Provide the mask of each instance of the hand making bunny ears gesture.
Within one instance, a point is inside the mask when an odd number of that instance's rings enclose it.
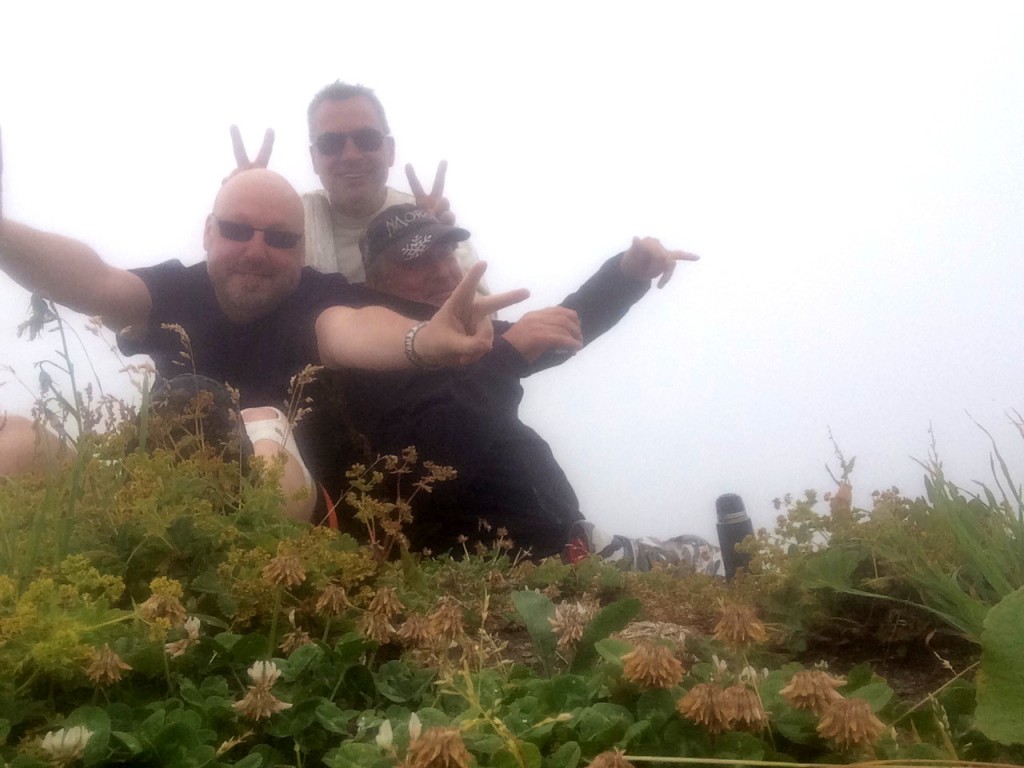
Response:
[[[447,160],[442,160],[438,166],[433,184],[429,194],[425,191],[416,174],[412,164],[407,164],[405,168],[408,181],[417,206],[433,215],[443,224],[451,226],[455,224],[455,215],[451,212],[449,201],[443,194],[447,165]]]
[[[274,139],[274,131],[270,127],[266,130],[262,144],[254,160],[249,160],[240,131],[237,125],[230,125],[230,131],[234,155],[236,162],[236,167],[223,181],[225,182],[239,172],[255,168],[267,168],[272,151]]]

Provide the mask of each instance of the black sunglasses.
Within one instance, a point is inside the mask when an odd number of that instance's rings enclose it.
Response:
[[[287,231],[270,229],[260,229],[247,224],[222,219],[214,217],[220,233],[226,239],[237,242],[249,242],[257,231],[263,233],[263,239],[267,246],[277,249],[291,249],[300,241],[302,235]]]
[[[350,138],[359,150],[365,152],[377,151],[382,147],[385,135],[377,129],[369,128],[362,128],[349,132],[330,132],[324,133],[317,137],[314,143],[320,154],[329,155],[341,154]]]

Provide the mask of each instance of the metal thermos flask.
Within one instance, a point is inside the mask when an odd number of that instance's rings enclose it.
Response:
[[[753,527],[741,497],[736,494],[731,493],[720,495],[716,501],[717,529],[726,578],[732,580],[738,568],[745,568],[749,565],[750,555],[736,552],[735,546],[747,536],[753,534]]]

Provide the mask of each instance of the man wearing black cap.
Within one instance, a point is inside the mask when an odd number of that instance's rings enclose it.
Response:
[[[421,496],[409,536],[413,547],[442,552],[458,546],[459,536],[488,541],[503,527],[515,545],[541,557],[563,552],[573,524],[583,519],[575,493],[544,439],[518,419],[518,409],[523,393],[520,378],[561,362],[612,326],[648,291],[652,278],[660,277],[659,287],[668,281],[678,261],[698,258],[682,251],[668,251],[655,238],[635,239],[628,250],[610,260],[562,305],[528,313],[515,324],[495,321],[496,344],[486,356],[464,368],[388,374],[362,372],[346,377],[352,418],[377,452],[393,453],[414,444],[422,457],[457,469],[458,479],[438,486],[430,496]],[[453,255],[454,245],[468,237],[468,231],[443,224],[415,205],[389,207],[372,220],[360,244],[369,288],[381,293],[381,303],[421,320],[430,318],[458,282],[459,271]]]

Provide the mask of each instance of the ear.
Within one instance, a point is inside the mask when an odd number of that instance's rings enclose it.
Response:
[[[384,137],[384,145],[382,150],[384,153],[387,163],[388,169],[394,165],[395,157],[395,144],[393,136],[388,135]]]
[[[213,236],[213,227],[215,226],[215,222],[213,214],[209,214],[204,227],[203,240],[203,246],[206,253],[209,253]]]
[[[315,145],[311,143],[309,147],[309,152],[312,166],[315,172],[317,172],[316,151]]]

